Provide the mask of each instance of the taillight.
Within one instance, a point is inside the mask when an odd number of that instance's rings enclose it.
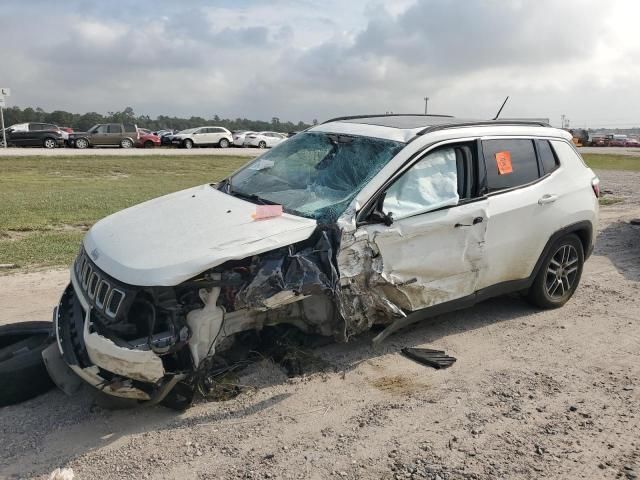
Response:
[[[594,177],[591,182],[592,189],[597,199],[600,197],[600,181],[598,177]]]

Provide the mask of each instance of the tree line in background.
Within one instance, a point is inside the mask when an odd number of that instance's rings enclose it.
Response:
[[[33,122],[50,123],[63,127],[70,127],[77,131],[85,131],[96,124],[105,123],[132,123],[140,127],[155,131],[163,129],[173,129],[180,130],[207,125],[223,126],[233,131],[239,130],[263,131],[268,130],[281,132],[300,131],[311,126],[301,121],[296,124],[289,121],[282,123],[278,117],[273,117],[271,122],[238,118],[234,120],[230,119],[222,119],[217,115],[210,119],[193,116],[189,118],[183,118],[160,115],[154,119],[146,115],[136,115],[131,107],[127,107],[121,112],[110,112],[106,115],[94,112],[79,114],[58,110],[51,112],[45,112],[42,108],[22,108],[15,106],[4,109],[5,126],[21,123]],[[313,125],[317,124],[317,120],[313,120]]]

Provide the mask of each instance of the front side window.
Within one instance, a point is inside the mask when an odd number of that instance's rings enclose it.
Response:
[[[533,140],[525,139],[499,139],[497,140],[483,140],[482,145],[485,161],[487,180],[487,185],[489,192],[497,191],[520,186],[537,180],[540,176],[536,154],[534,147]]]
[[[428,155],[413,166],[398,179],[386,192],[382,206],[383,213],[391,215],[393,219],[404,218],[447,206],[457,205],[460,198],[459,194],[458,163],[455,148],[443,148]]]
[[[245,167],[224,183],[227,193],[248,197],[256,201],[280,204],[290,213],[316,219],[323,222],[334,222],[362,188],[404,147],[404,143],[383,139],[318,132],[306,132],[278,145]]]
[[[108,125],[99,125],[95,127],[93,133],[100,134],[104,134],[108,133]]]

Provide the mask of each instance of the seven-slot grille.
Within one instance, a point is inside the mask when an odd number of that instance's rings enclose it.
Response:
[[[103,273],[95,266],[87,256],[83,248],[75,263],[75,267],[76,277],[83,292],[93,305],[107,316],[111,318],[115,318],[125,298],[125,292],[113,286]]]

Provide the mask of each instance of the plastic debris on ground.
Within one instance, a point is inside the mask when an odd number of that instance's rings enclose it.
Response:
[[[401,351],[405,356],[419,363],[438,369],[448,368],[454,363],[456,362],[456,358],[446,355],[445,351],[421,348],[408,348],[404,347]]]

